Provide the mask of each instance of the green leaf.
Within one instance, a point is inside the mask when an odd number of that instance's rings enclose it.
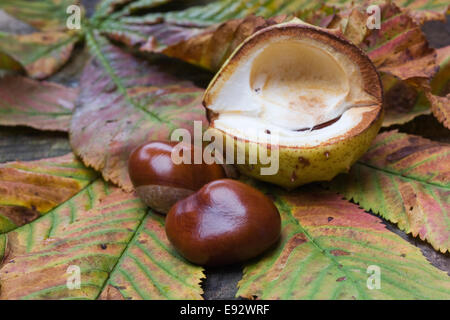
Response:
[[[103,18],[113,13],[118,7],[123,6],[131,2],[134,2],[134,0],[101,0],[97,6],[93,16],[93,20],[95,20]]]
[[[23,125],[32,127],[41,130],[47,130],[68,131],[73,108],[78,94],[78,90],[62,86],[54,83],[37,81],[27,78],[19,76],[7,76],[0,79],[0,125],[12,126]]]
[[[78,40],[78,35],[60,32],[43,32],[21,35],[15,35],[0,32],[0,68],[16,70],[21,66],[31,78],[42,79],[48,77],[60,69],[69,59],[75,44]]]
[[[318,9],[323,5],[323,1],[293,0],[249,0],[220,0],[201,6],[195,6],[179,11],[175,11],[164,13],[151,13],[141,17],[125,17],[121,20],[125,23],[155,23],[162,19],[165,23],[188,26],[205,27],[224,22],[233,19],[245,18],[249,15],[259,16],[266,18],[286,14],[292,14],[298,11],[303,10]]]
[[[341,199],[338,195],[318,189],[310,188],[293,193],[275,192],[275,202],[282,217],[282,236],[278,247],[260,258],[246,264],[243,279],[239,282],[237,296],[262,299],[450,299],[450,277],[444,272],[432,267],[422,254],[420,250],[386,229],[381,220],[363,211],[353,204]],[[374,266],[380,270],[380,289],[369,289],[367,283],[373,284],[369,278],[373,271],[369,272]]]
[[[13,232],[8,234],[8,253],[5,261],[0,269],[1,299],[94,299],[101,290],[103,284],[130,240],[145,214],[145,208],[134,196],[113,188],[109,188],[100,181],[91,184],[75,197],[48,214],[44,217]],[[77,290],[71,290],[66,286],[69,266],[78,266],[81,270],[81,288]]]
[[[199,285],[200,279],[204,278],[203,269],[184,260],[171,245],[166,236],[164,228],[164,217],[154,213],[150,212],[145,219],[125,252],[111,274],[101,295],[100,299],[173,299],[202,299],[201,295],[203,291]]]
[[[371,210],[389,221],[397,224],[400,229],[430,243],[435,249],[444,253],[450,249],[450,183],[448,178],[450,173],[450,145],[436,142],[416,136],[390,131],[381,134],[377,137],[368,151],[352,168],[349,175],[341,175],[330,183],[331,188],[341,193],[348,199],[352,199],[366,210]]]
[[[103,177],[129,191],[133,189],[128,174],[127,166],[128,156],[135,147],[150,140],[168,140],[172,131],[177,128],[184,128],[192,132],[194,120],[199,120],[206,124],[205,111],[201,104],[201,98],[203,91],[188,81],[182,81],[168,72],[175,67],[172,61],[153,63],[136,58],[114,46],[109,45],[104,38],[88,33],[88,44],[96,58],[84,71],[81,81],[79,104],[72,118],[70,133],[70,141],[75,153],[80,156],[84,163],[102,172]]]
[[[7,238],[6,235],[2,234],[0,234],[0,264],[2,264],[4,255],[5,255],[7,242]]]
[[[340,25],[346,25],[343,29],[343,35],[360,47],[366,52],[380,73],[383,83],[386,114],[382,125],[386,127],[395,124],[401,124],[411,120],[416,116],[431,113],[430,104],[426,94],[429,81],[434,77],[439,69],[436,57],[436,50],[430,47],[419,25],[411,16],[411,12],[402,10],[392,3],[382,3],[380,7],[381,21],[380,29],[371,30],[366,27],[367,15],[363,7],[355,7],[350,13],[342,12],[337,14],[342,20]]]
[[[67,12],[67,8],[71,5],[77,5],[81,7],[80,1],[76,0],[2,0],[0,3],[0,8],[9,14],[29,24],[42,31],[53,31],[58,30],[62,31],[66,29],[66,22],[69,15]]]
[[[415,1],[407,0],[394,0],[393,2],[398,6],[407,9],[411,11],[411,15],[414,17],[415,21],[422,24],[427,21],[440,20],[444,21],[446,15],[450,14],[450,6],[447,0],[413,0]]]
[[[124,8],[120,8],[117,12],[112,13],[112,17],[116,17],[124,15],[129,15],[138,11],[152,9],[171,2],[174,0],[138,0],[134,1],[126,0],[116,0],[115,6],[117,6],[120,1]],[[110,9],[105,11],[111,13],[114,11]],[[124,5],[125,2],[128,2],[128,4]],[[179,6],[184,4],[178,4]],[[109,7],[112,8],[111,4]]]
[[[46,214],[57,206],[71,198],[81,191],[95,179],[97,174],[91,170],[84,167],[82,163],[73,156],[73,154],[69,154],[65,156],[28,162],[11,162],[4,164],[0,164],[0,233],[6,232],[28,223]]]

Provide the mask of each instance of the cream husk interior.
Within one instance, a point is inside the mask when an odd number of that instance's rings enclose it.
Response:
[[[362,90],[363,80],[357,65],[346,55],[335,50],[331,46],[313,39],[294,38],[289,36],[277,36],[256,45],[245,53],[234,69],[225,69],[221,72],[232,72],[221,79],[223,75],[219,74],[215,83],[209,90],[209,94],[214,97],[206,107],[218,115],[214,122],[214,127],[240,138],[255,141],[269,135],[278,134],[280,145],[291,146],[313,146],[318,145],[332,138],[339,137],[358,125],[363,118],[363,114],[376,108],[376,99]],[[322,129],[310,130],[315,126],[334,119],[340,116],[339,120]]]

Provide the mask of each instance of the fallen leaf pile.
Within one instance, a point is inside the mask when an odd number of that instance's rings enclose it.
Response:
[[[385,97],[385,128],[408,122],[420,115],[431,114],[446,128],[450,130],[450,46],[438,49],[431,48],[421,29],[425,21],[444,20],[449,11],[448,1],[378,1],[381,19],[380,29],[367,28],[367,1],[334,1],[282,0],[272,1],[216,0],[202,6],[191,6],[177,11],[157,10],[172,0],[102,0],[90,18],[83,17],[81,30],[66,30],[67,6],[81,4],[76,0],[52,0],[34,1],[1,0],[0,9],[30,25],[34,31],[28,34],[0,33],[0,68],[7,74],[0,78],[0,126],[30,126],[37,130],[68,131],[73,153],[61,157],[24,162],[18,161],[0,164],[0,299],[203,299],[201,283],[205,276],[203,268],[189,263],[174,250],[164,233],[164,218],[145,207],[135,195],[127,173],[127,158],[136,146],[154,139],[169,139],[171,132],[178,128],[192,129],[193,119],[207,124],[201,101],[204,88],[186,79],[176,59],[215,72],[245,38],[263,28],[296,17],[329,30],[351,41],[365,51],[381,74]],[[238,286],[237,297],[265,299],[450,299],[450,277],[427,261],[419,249],[386,228],[382,219],[391,222],[407,233],[428,242],[440,255],[450,252],[450,145],[386,128],[375,140],[369,150],[351,169],[349,174],[341,175],[330,182],[289,192],[249,179],[245,180],[273,198],[282,216],[282,238],[276,248],[245,264],[243,277]],[[76,46],[88,48],[91,57],[84,67],[78,87],[73,88],[52,82],[51,78],[71,59]],[[67,287],[68,266],[80,266],[83,281],[80,288],[72,290]],[[368,270],[372,265],[381,268],[382,290],[370,290],[367,285]]]

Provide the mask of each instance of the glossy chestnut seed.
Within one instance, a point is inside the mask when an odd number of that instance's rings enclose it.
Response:
[[[138,195],[148,206],[161,213],[167,213],[171,207],[175,202],[192,194],[206,184],[214,180],[220,179],[225,177],[225,173],[221,165],[215,163],[208,165],[203,162],[199,164],[194,164],[194,152],[196,149],[191,145],[186,145],[186,149],[177,151],[182,157],[184,152],[190,152],[191,163],[185,163],[175,164],[171,156],[174,148],[179,142],[172,142],[154,141],[141,146],[134,150],[130,156],[128,163],[129,175]]]
[[[222,179],[211,182],[192,195],[176,203],[171,209],[166,217],[165,227],[168,238],[176,249],[188,260],[197,264],[211,266],[225,265],[247,260],[260,254],[279,240],[281,228],[281,221],[279,213],[272,201],[265,195],[259,191],[241,182],[229,179]]]

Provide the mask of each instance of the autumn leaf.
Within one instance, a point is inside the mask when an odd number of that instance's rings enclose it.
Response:
[[[354,43],[360,46],[368,55],[379,71],[385,73],[392,75],[401,80],[407,80],[417,78],[421,78],[430,79],[438,70],[436,63],[436,53],[434,49],[430,48],[426,39],[420,28],[408,14],[393,4],[387,4],[381,6],[381,20],[380,29],[366,29],[367,33],[360,41]],[[353,23],[350,18],[348,24]]]
[[[72,5],[78,5],[81,9],[80,0],[41,0],[37,1],[23,0],[2,0],[0,3],[0,9],[17,18],[42,31],[62,31],[66,29],[66,22],[68,17],[67,8]]]
[[[101,172],[105,180],[113,182],[128,191],[133,190],[128,174],[127,166],[128,156],[135,147],[150,140],[168,140],[172,131],[177,128],[192,130],[194,120],[206,122],[204,110],[201,104],[201,96],[203,91],[187,81],[182,81],[167,73],[168,65],[156,64],[134,57],[109,44],[106,40],[91,34],[88,39],[88,43],[95,55],[95,59],[86,68],[81,79],[79,105],[73,115],[70,132],[70,141],[75,153],[80,156],[84,163]]]
[[[73,154],[69,154],[65,156],[28,162],[11,162],[0,165],[0,233],[6,232],[28,223],[38,218],[72,197],[81,191],[91,182],[96,178],[97,174],[91,170],[84,167],[82,163],[73,156]]]
[[[199,283],[204,274],[201,267],[191,265],[176,254],[166,238],[161,218],[152,213],[146,214],[147,209],[136,196],[97,179],[73,197],[53,210],[43,217],[4,235],[0,235],[0,299],[76,299],[117,298],[127,299],[146,298],[201,299],[202,291]],[[82,278],[80,289],[67,287],[69,266],[79,267]]]
[[[273,24],[286,21],[286,16],[280,16],[269,20],[262,19],[281,14],[293,14],[310,22],[318,22],[331,15],[329,7],[316,4],[311,8],[294,1],[276,10],[260,6],[257,12],[252,12],[252,6],[238,6],[233,16],[226,17],[235,19],[224,21],[218,20],[214,23],[224,22],[200,32],[203,21],[207,20],[206,10],[207,6],[190,8],[186,10],[172,13],[177,17],[177,26],[170,27],[171,13],[164,14],[164,22],[149,26],[145,24],[146,19],[139,17],[134,19],[127,17],[121,19],[122,23],[114,22],[104,24],[103,32],[112,38],[131,46],[138,46],[141,51],[158,52],[192,63],[213,71],[217,71],[225,60],[244,39],[260,29]],[[355,8],[338,19],[345,20],[342,32],[343,36],[362,48],[369,56],[380,72],[391,75],[400,80],[430,79],[437,71],[435,50],[429,47],[426,39],[419,26],[407,12],[402,10],[393,4],[388,3],[380,6],[381,10],[381,29],[370,30],[365,26],[369,15],[365,12],[366,4]],[[180,26],[183,14],[192,19],[192,24],[184,28]],[[236,18],[244,13],[248,15],[249,11],[261,17],[249,16],[245,18]],[[223,1],[211,3],[210,6],[226,5]],[[198,16],[198,21],[194,23],[196,10],[202,11]],[[314,12],[315,16],[311,16],[310,12]],[[322,18],[317,17],[322,12]]]
[[[416,0],[412,1],[406,0],[395,0],[395,2],[398,6],[408,8],[411,12],[411,14],[417,22],[422,24],[427,21],[440,20],[445,22],[446,15],[450,14],[450,5],[447,0]]]
[[[192,37],[184,41],[158,49],[144,45],[140,50],[143,51],[159,52],[174,58],[178,58],[188,62],[213,71],[218,70],[220,67],[236,48],[248,37],[260,29],[282,22],[287,18],[283,15],[270,19],[265,19],[261,17],[249,16],[243,19],[236,19],[225,22],[218,27],[214,28],[210,31],[201,33],[199,36]]]
[[[190,27],[207,27],[233,19],[242,19],[250,15],[261,16],[259,17],[268,18],[279,15],[292,14],[301,10],[310,10],[317,9],[324,5],[324,1],[292,0],[262,1],[256,0],[219,0],[200,6],[193,6],[183,10],[173,11],[158,13],[150,13],[139,17],[129,16],[125,16],[119,20],[126,24],[147,24],[162,23]]]
[[[437,60],[440,66],[440,69],[437,75],[432,79],[430,91],[426,91],[426,95],[431,104],[431,109],[436,118],[447,128],[450,129],[450,46],[448,46],[437,50]]]
[[[444,119],[449,119],[449,113],[448,109],[450,104],[446,95],[450,94],[450,87],[449,83],[450,79],[450,46],[438,49],[436,49],[437,57],[436,61],[439,66],[439,72],[431,79],[431,84],[421,88],[399,80],[392,76],[387,75],[383,75],[382,80],[385,93],[384,95],[385,117],[383,122],[383,126],[387,127],[394,124],[402,124],[407,122],[420,115],[433,113],[437,119],[443,123],[446,127],[450,127],[450,124]]]
[[[416,117],[420,115],[431,114],[430,104],[423,91],[416,87],[411,85],[404,81],[399,80],[394,77],[387,75],[383,75],[382,80],[384,91],[384,102],[385,114],[382,126],[387,127],[398,124],[403,124],[414,119]]]
[[[0,79],[0,124],[10,126],[25,125],[41,130],[45,130],[68,131],[73,108],[78,94],[78,90],[53,83],[36,81],[31,79],[19,76],[6,76]]]
[[[328,6],[333,7],[341,12],[346,11],[350,12],[356,6],[364,8],[364,10],[370,6],[382,6],[390,2],[401,8],[413,18],[415,22],[421,25],[426,22],[436,20],[445,21],[446,16],[449,12],[449,6],[448,1],[444,0],[394,0],[390,1],[382,0],[328,0],[324,1]]]
[[[132,24],[128,25],[115,21],[107,20],[101,24],[99,31],[110,39],[124,44],[129,47],[134,47],[144,52],[163,52],[163,50],[169,46],[182,42],[205,32],[205,29],[193,27],[187,28],[182,26],[161,24],[149,25],[136,25]]]
[[[132,242],[111,274],[99,298],[107,300],[138,299],[192,299],[199,300],[203,291],[200,286],[201,279],[205,277],[202,268],[191,264],[182,258],[169,242],[166,236],[164,226],[164,217],[151,212],[146,217]]]
[[[172,2],[173,0],[116,0],[103,0],[98,6],[93,18],[98,20],[107,16],[118,17],[124,15],[128,15],[135,12],[146,9],[151,9]]]
[[[38,79],[44,79],[51,75],[60,69],[69,59],[75,44],[78,40],[78,35],[60,32],[42,32],[20,35],[9,34],[0,32],[0,68],[17,70],[20,65],[30,77]]]
[[[110,15],[118,7],[122,6],[128,3],[133,2],[133,0],[101,0],[97,6],[93,17],[94,19],[103,17],[107,15]]]
[[[419,115],[430,113],[430,104],[422,88],[417,85],[430,80],[438,69],[435,50],[430,48],[419,26],[407,11],[403,11],[393,4],[381,4],[381,30],[371,30],[366,27],[368,17],[365,5],[345,11],[336,11],[328,6],[298,11],[294,14],[308,22],[331,28],[342,28],[342,35],[364,49],[381,72],[385,91],[386,118],[383,126],[404,123]],[[202,31],[198,26],[176,26],[166,22],[148,25],[138,23],[139,19],[123,18],[123,21],[134,21],[135,25],[110,22],[103,25],[102,32],[112,39],[145,52],[156,52],[180,59],[213,71],[218,70],[223,63],[240,43],[247,37],[264,27],[286,21],[286,16],[265,19],[261,17],[247,16],[246,18],[229,20],[219,25],[214,25]]]
[[[446,17],[446,14],[449,14],[449,8],[450,6],[447,0],[416,0],[412,1],[408,0],[394,0],[393,3],[399,7],[407,9],[409,13],[414,19],[416,23],[422,24],[428,21],[439,20],[444,21]],[[377,0],[379,1],[359,1],[372,5],[382,4],[387,1]],[[350,4],[351,0],[346,2]],[[339,2],[342,4],[342,1],[336,1]],[[332,1],[333,4],[335,1]]]
[[[17,0],[2,0],[0,4],[0,9],[5,10],[9,14],[35,27],[38,31],[28,34],[20,34],[20,35],[4,33],[0,32],[0,69],[14,70],[16,71],[21,69],[25,70],[28,76],[38,79],[44,79],[56,72],[69,60],[75,44],[80,39],[81,35],[77,30],[68,31],[66,24],[69,16],[67,10],[70,5],[77,5],[83,14],[83,9],[78,0],[45,0],[39,1]]]
[[[115,40],[130,46],[137,46],[141,51],[162,53],[203,67],[213,71],[218,70],[221,64],[244,39],[261,28],[284,21],[287,15],[303,10],[314,10],[324,6],[320,1],[314,2],[304,0],[267,2],[263,4],[259,1],[225,1],[215,1],[203,6],[194,6],[181,11],[162,13],[153,13],[139,17],[115,15],[113,19],[106,20],[100,27],[102,33]],[[279,16],[264,22],[263,20],[274,16]]]
[[[7,238],[5,234],[0,234],[0,264],[2,264],[5,252],[6,252]]]
[[[245,266],[243,279],[239,282],[237,296],[247,298],[270,299],[450,299],[450,280],[446,273],[432,267],[422,255],[420,250],[386,229],[381,220],[367,213],[333,193],[317,189],[307,188],[294,193],[276,192],[275,201],[282,217],[282,235],[279,245],[259,259],[248,262]],[[370,290],[367,284],[370,276],[375,270],[369,268],[379,268],[381,289]]]
[[[430,243],[435,249],[444,253],[450,249],[450,226],[449,221],[450,201],[450,145],[436,142],[416,136],[391,131],[382,133],[376,138],[368,152],[353,166],[348,175],[340,175],[330,183],[331,188],[341,193],[348,199],[352,199],[366,210],[370,210],[391,222],[396,223],[400,229]]]
[[[416,116],[430,113],[430,100],[426,94],[429,82],[437,73],[440,61],[436,59],[437,54],[436,50],[430,48],[427,41],[418,24],[414,20],[409,11],[402,10],[394,4],[386,3],[380,5],[381,13],[381,20],[380,29],[368,29],[366,25],[367,15],[363,7],[354,8],[348,13],[339,13],[338,15],[345,23],[341,23],[343,35],[364,50],[368,55],[381,74],[383,84],[386,115],[383,123],[385,127],[395,124],[401,124],[411,120]]]
[[[370,5],[380,5],[386,3],[386,1],[380,0],[376,1],[358,0],[326,0],[316,1],[298,0],[290,1],[286,0],[268,1],[250,0],[252,1],[240,0],[217,0],[202,6],[194,6],[181,10],[147,14],[143,21],[146,23],[156,23],[162,21],[175,24],[188,26],[197,25],[208,26],[237,18],[244,18],[249,15],[254,15],[267,18],[275,15],[288,14],[301,11],[315,11],[325,5],[336,10],[341,10],[350,9],[357,5],[367,7]],[[398,6],[407,9],[418,23],[422,23],[433,20],[445,20],[445,15],[449,13],[449,5],[447,0],[421,0],[417,1],[403,0],[392,0]],[[98,10],[103,16],[111,15],[115,18],[130,15],[139,10],[155,8],[172,0],[139,0],[135,1],[125,0],[105,0],[103,7],[109,10]],[[124,5],[114,13],[114,7],[121,7],[116,4]],[[141,21],[140,19],[134,20],[132,16],[129,22]]]
[[[450,129],[450,94],[448,94],[444,97],[433,95],[427,92],[427,96],[432,106],[432,111],[433,113],[439,121],[443,123],[446,128]]]

